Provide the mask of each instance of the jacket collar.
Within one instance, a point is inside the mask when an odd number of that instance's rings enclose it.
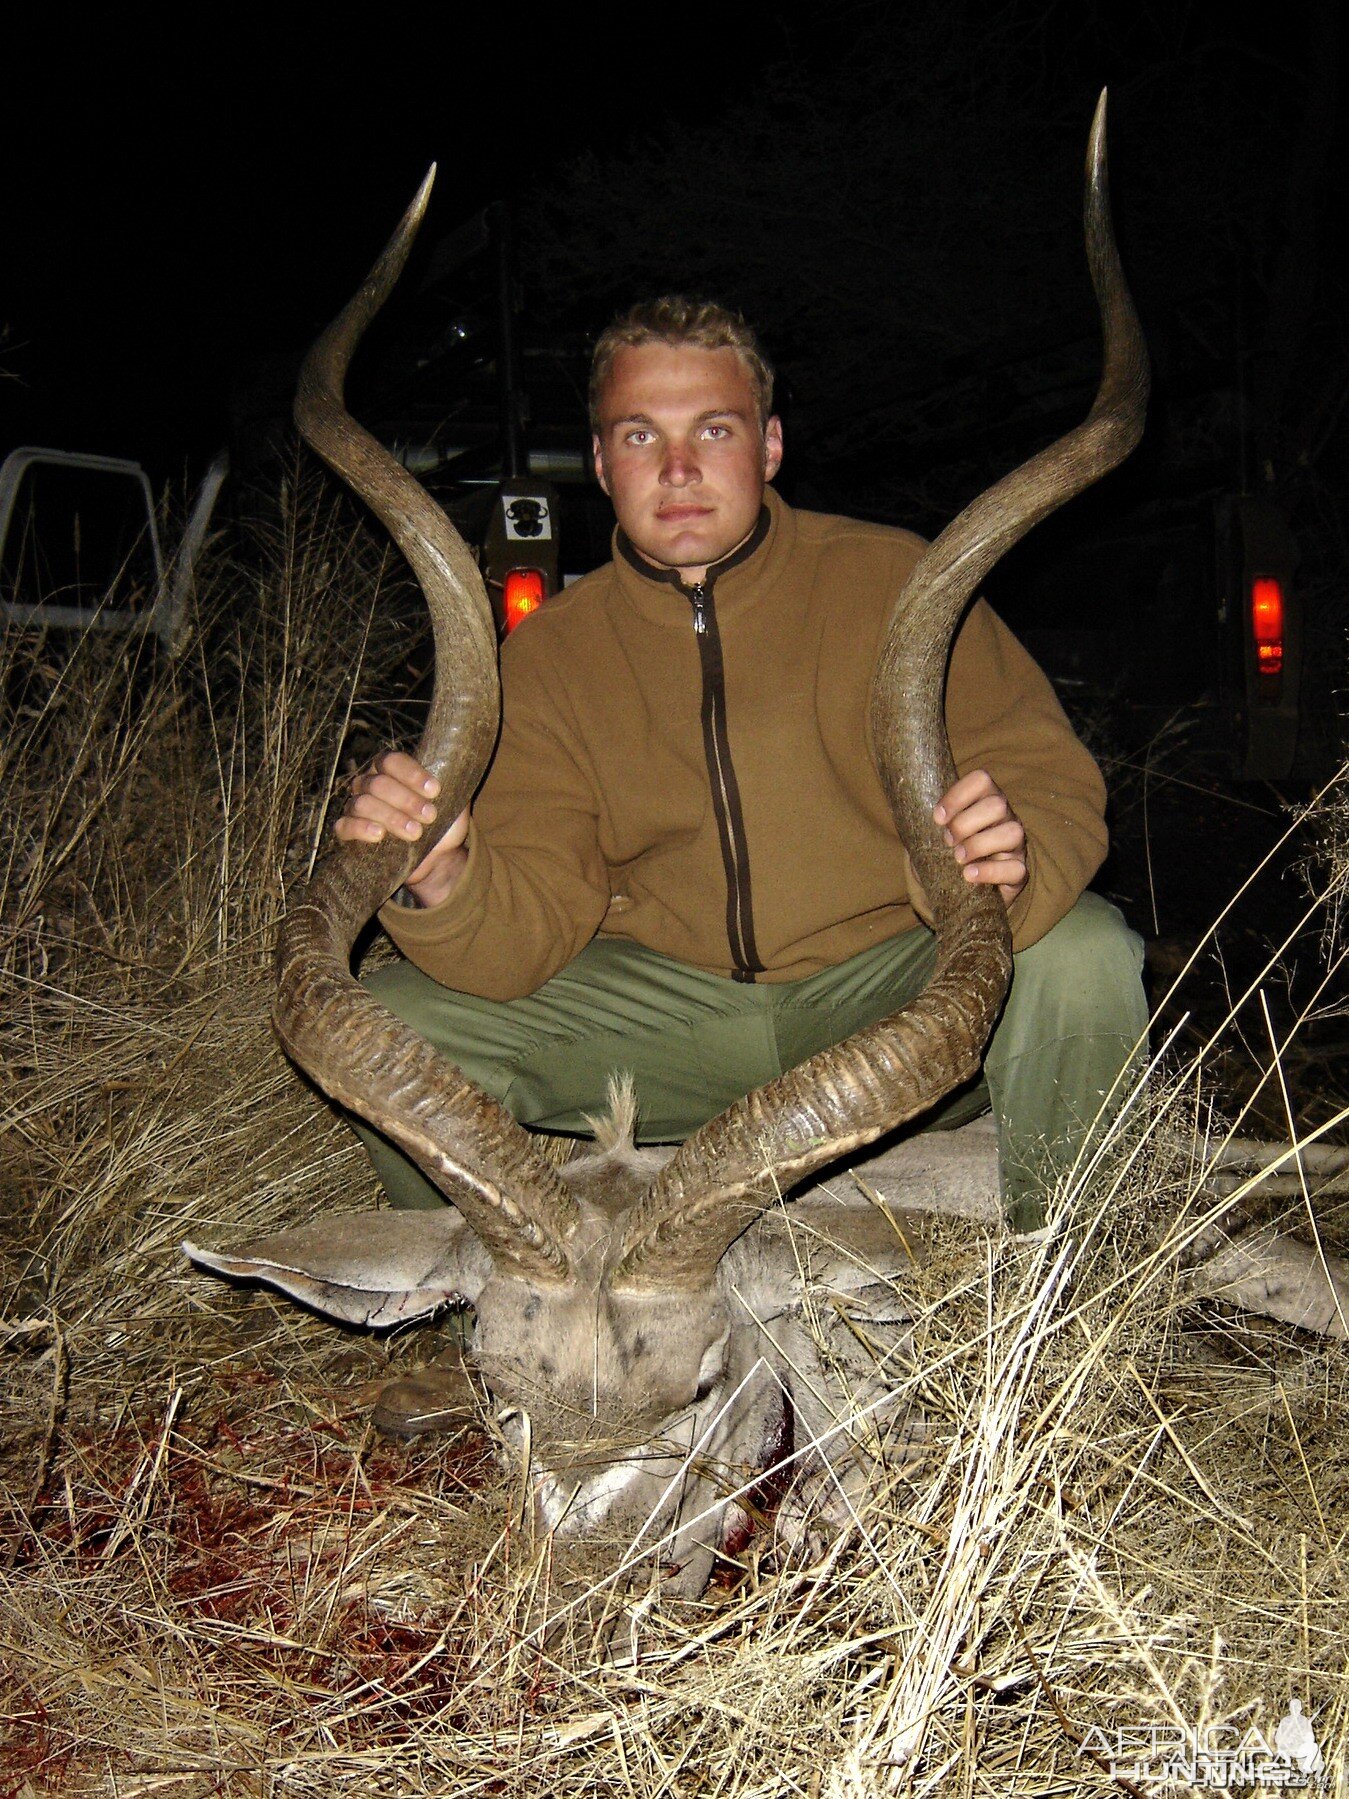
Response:
[[[748,561],[766,541],[771,525],[771,516],[766,503],[761,506],[754,528],[746,539],[721,560],[708,566],[702,586],[711,588],[720,576]],[[684,581],[678,570],[655,566],[637,550],[621,527],[616,527],[614,540],[616,553],[643,578],[672,585],[688,593],[692,585]]]
[[[762,591],[761,585],[787,550],[794,533],[790,509],[769,486],[756,523],[748,538],[721,560],[709,566],[704,586],[714,592],[719,612]],[[683,624],[687,616],[684,606],[671,607],[671,600],[676,596],[688,601],[693,590],[680,577],[678,570],[659,568],[642,557],[619,527],[613,537],[614,567],[619,589],[626,600],[654,622]]]

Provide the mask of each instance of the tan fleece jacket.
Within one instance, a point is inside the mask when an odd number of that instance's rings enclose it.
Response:
[[[435,909],[385,906],[380,918],[403,953],[442,984],[493,999],[530,994],[602,931],[726,977],[795,981],[917,924],[923,912],[866,743],[867,690],[888,611],[924,546],[907,531],[791,509],[770,490],[759,533],[711,573],[701,622],[686,590],[617,543],[616,560],[569,587],[521,625],[502,647],[503,725],[497,752],[474,806],[466,869],[451,896]],[[986,768],[1006,794],[1027,832],[1029,880],[1010,911],[1016,949],[1036,941],[1072,907],[1105,856],[1104,784],[1040,670],[984,602],[975,602],[955,641],[947,686],[947,724],[959,773]]]

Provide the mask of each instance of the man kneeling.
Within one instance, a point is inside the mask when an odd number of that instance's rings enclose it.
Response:
[[[925,900],[898,839],[867,739],[868,690],[889,611],[924,546],[908,531],[790,509],[770,486],[784,455],[769,370],[752,331],[725,309],[672,296],[634,308],[599,338],[591,377],[595,473],[615,506],[614,559],[549,601],[502,646],[502,737],[481,790],[379,917],[406,959],[371,976],[371,990],[526,1125],[584,1135],[615,1070],[633,1074],[644,1142],[678,1141],[753,1088],[901,1006],[925,985],[934,958]],[[953,645],[945,703],[958,777],[933,815],[967,881],[997,885],[1014,935],[1013,985],[977,1081],[925,1121],[946,1127],[993,1108],[1004,1199],[1014,1229],[1037,1228],[1057,1173],[1075,1157],[1146,1031],[1139,942],[1113,907],[1084,890],[1105,856],[1104,783],[1037,666],[984,602],[975,601]],[[436,817],[437,784],[408,756],[391,751],[355,779],[336,834],[345,841],[419,837]],[[402,1431],[436,1426],[459,1396],[454,1364],[385,1389],[378,1421]],[[441,1206],[442,1197],[394,1147],[363,1131],[395,1206]]]

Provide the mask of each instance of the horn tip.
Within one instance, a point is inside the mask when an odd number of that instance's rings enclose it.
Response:
[[[434,160],[429,166],[413,200],[410,212],[411,216],[419,222],[424,214],[437,174],[437,164]]]
[[[1103,171],[1106,163],[1107,116],[1108,87],[1102,87],[1093,115],[1088,148],[1088,166],[1093,174]]]

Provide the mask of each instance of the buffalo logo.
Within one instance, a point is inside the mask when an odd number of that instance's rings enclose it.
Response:
[[[536,497],[520,496],[506,501],[504,508],[507,539],[528,540],[551,537],[551,525],[548,501]]]

